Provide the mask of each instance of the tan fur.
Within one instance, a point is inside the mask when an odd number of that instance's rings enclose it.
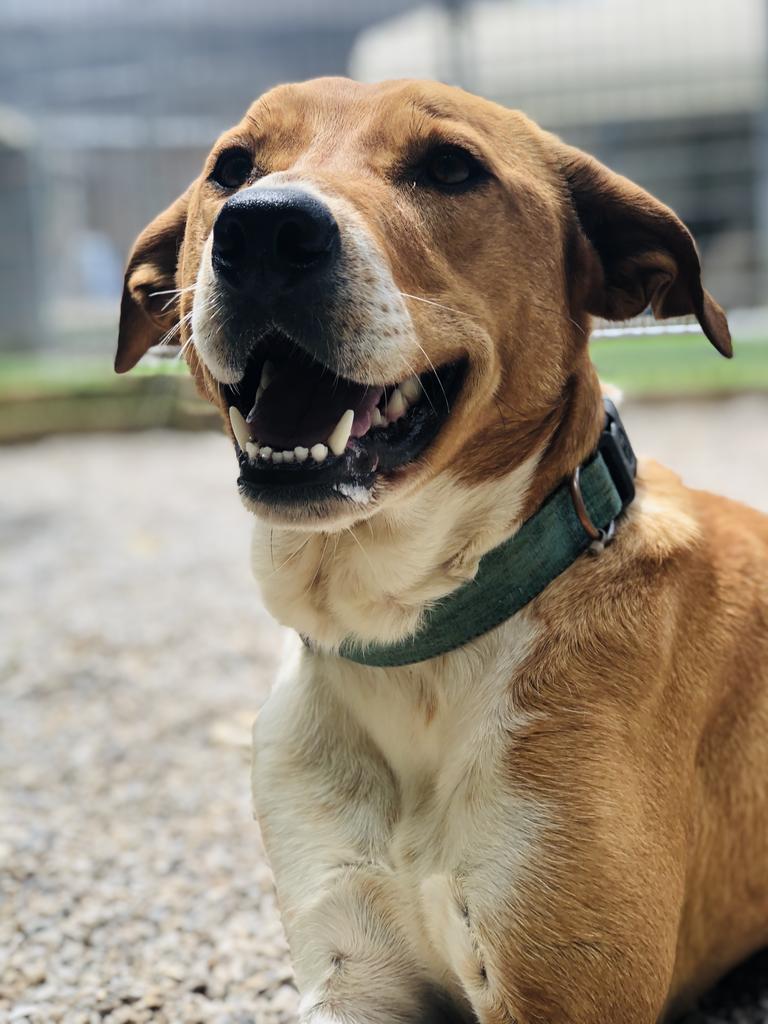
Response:
[[[729,356],[730,340],[722,311],[702,287],[694,242],[675,214],[640,189],[541,130],[522,115],[435,83],[398,82],[366,87],[336,79],[274,89],[217,143],[198,182],[140,237],[128,267],[117,366],[126,370],[167,327],[167,317],[150,316],[148,287],[174,278],[182,292],[174,309],[200,389],[221,407],[219,381],[227,380],[227,327],[212,304],[217,286],[208,270],[209,236],[222,201],[206,180],[218,152],[235,141],[254,152],[262,176],[247,187],[292,183],[313,190],[334,211],[348,258],[345,283],[330,314],[350,377],[380,383],[464,357],[470,369],[440,435],[423,456],[333,517],[307,508],[286,516],[258,506],[252,559],[268,608],[313,641],[313,652],[296,645],[256,726],[254,800],[273,865],[302,995],[302,1024],[391,1024],[478,1019],[483,1024],[654,1024],[768,938],[768,519],[745,507],[685,488],[673,474],[651,463],[640,464],[637,499],[618,524],[617,539],[600,558],[581,557],[513,619],[451,654],[400,669],[370,669],[340,659],[334,652],[342,638],[391,641],[413,633],[429,605],[475,575],[480,556],[511,534],[594,448],[602,420],[600,390],[586,347],[590,315],[629,317],[651,303],[658,317],[694,313],[712,344]],[[396,177],[406,153],[426,140],[459,142],[480,154],[494,175],[492,186],[458,197],[426,195]]]

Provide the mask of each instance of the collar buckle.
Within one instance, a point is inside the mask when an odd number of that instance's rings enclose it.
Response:
[[[581,488],[581,467],[577,466],[573,472],[569,481],[569,491],[574,508],[581,525],[591,542],[588,549],[591,554],[600,554],[614,538],[615,532],[615,519],[611,521],[605,529],[599,528],[594,524],[588,512]]]

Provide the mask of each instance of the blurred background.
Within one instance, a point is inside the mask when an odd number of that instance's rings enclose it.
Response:
[[[518,108],[641,184],[675,208],[694,232],[701,249],[709,288],[729,311],[740,346],[738,360],[727,366],[690,339],[671,339],[650,351],[637,343],[594,346],[599,365],[630,392],[652,395],[765,388],[768,381],[768,6],[761,0],[506,0],[452,0],[425,6],[402,0],[219,0],[5,0],[0,6],[0,219],[5,243],[0,254],[0,438],[38,435],[52,430],[151,425],[160,421],[189,426],[201,408],[178,406],[186,393],[180,383],[110,380],[107,356],[113,344],[124,260],[135,234],[198,174],[205,155],[219,132],[237,120],[253,98],[276,82],[342,73],[366,80],[403,76],[438,77]],[[80,386],[76,408],[66,408],[66,388]],[[45,407],[30,407],[38,392]]]
[[[622,412],[635,446],[676,468],[689,482],[768,509],[768,0],[445,0],[431,4],[386,0],[0,0],[0,795],[0,1019],[31,1024],[288,1023],[297,1003],[269,877],[248,808],[247,729],[266,693],[278,654],[277,629],[262,610],[247,568],[248,518],[236,500],[234,456],[209,409],[196,398],[181,362],[145,360],[127,377],[112,374],[123,263],[135,235],[196,176],[214,139],[265,89],[282,81],[344,73],[367,81],[399,76],[438,78],[517,107],[671,204],[694,232],[702,253],[706,285],[729,312],[737,356],[729,363],[692,331],[604,334],[591,342],[598,370],[628,396]],[[741,1021],[768,1021],[768,959],[764,958],[701,1007],[697,1023]]]

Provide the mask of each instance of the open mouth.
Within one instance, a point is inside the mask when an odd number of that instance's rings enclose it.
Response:
[[[285,504],[334,498],[366,502],[377,474],[393,474],[411,464],[432,441],[449,414],[460,385],[464,363],[458,362],[382,386],[364,385],[338,375],[283,336],[275,334],[262,341],[251,356],[244,375],[237,385],[222,385],[238,447],[241,493],[256,501]]]

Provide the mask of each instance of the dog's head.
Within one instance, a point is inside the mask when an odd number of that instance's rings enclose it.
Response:
[[[551,445],[578,392],[589,397],[588,445],[599,425],[594,378],[586,350],[590,314],[624,320],[651,306],[658,317],[694,314],[716,349],[732,354],[724,313],[701,287],[699,259],[689,232],[670,210],[637,187],[540,129],[521,114],[436,83],[397,82],[371,86],[330,79],[274,89],[254,103],[241,123],[218,140],[192,187],[139,236],[126,272],[116,369],[126,371],[176,323],[199,385],[229,418],[238,453],[241,493],[252,509],[269,520],[326,527],[366,517],[442,472],[470,483],[506,474],[534,451]]]

